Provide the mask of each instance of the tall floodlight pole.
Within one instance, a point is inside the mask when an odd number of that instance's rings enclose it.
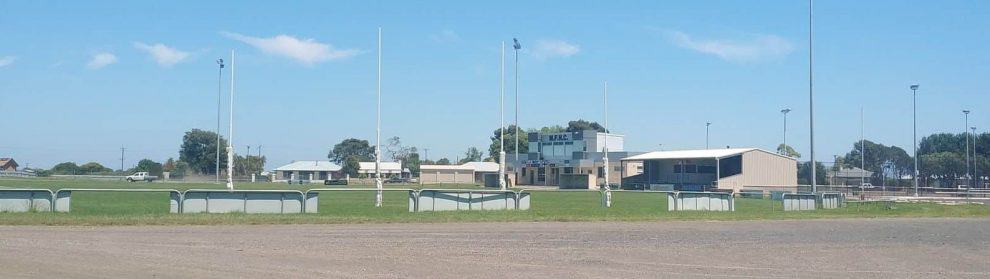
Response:
[[[216,146],[215,165],[215,183],[219,183],[220,159],[221,133],[220,129],[221,125],[221,112],[222,96],[222,71],[224,67],[224,63],[223,59],[217,59],[216,62],[219,66],[218,75],[217,114]]]
[[[920,173],[918,166],[917,139],[917,114],[916,112],[917,108],[916,103],[917,105],[916,99],[917,95],[916,92],[919,87],[918,83],[910,86],[913,93],[913,141],[914,171],[913,177],[914,179],[914,196],[917,197],[919,196],[919,181],[918,177]]]
[[[711,122],[706,122],[706,138],[705,136],[706,142],[706,149],[709,149],[709,130],[710,130],[709,128],[711,124]]]
[[[813,83],[813,0],[809,0],[809,30],[808,34],[809,38],[808,42],[809,46],[809,112],[810,146],[810,162],[811,176],[810,180],[813,193],[817,193],[816,168],[814,136],[814,106]]]
[[[228,144],[227,149],[227,157],[228,161],[227,170],[228,172],[226,185],[229,191],[234,189],[233,178],[234,160],[233,137],[233,112],[234,88],[234,50],[231,50],[230,63],[231,67],[230,72],[231,72],[230,77],[231,82],[230,85],[230,100],[229,109],[230,113],[229,118]]]
[[[860,142],[861,160],[861,190],[865,185],[865,159],[866,161],[865,154],[865,118],[864,109],[861,105],[861,144]]]
[[[976,145],[977,147],[976,138],[976,127],[974,126],[975,127],[970,127],[972,132],[973,140],[973,148],[972,152],[973,156],[973,182],[974,182],[972,187],[976,187],[979,183],[979,177],[977,171],[978,162],[977,158]]]
[[[787,126],[787,114],[792,111],[790,110],[792,109],[787,108],[780,110],[783,115],[783,141],[782,139],[783,148],[778,153],[782,154],[780,155],[791,156],[788,154],[786,154],[787,148],[786,140]]]
[[[603,168],[605,199],[605,207],[611,207],[612,201],[612,197],[610,185],[609,180],[609,172],[608,145],[608,141],[609,133],[608,126],[607,85],[607,81],[604,81],[603,90],[603,101],[605,125],[605,132],[603,154]]]
[[[518,53],[521,48],[521,45],[518,40],[519,39],[513,38],[514,57],[515,63],[514,68],[514,81],[515,109],[514,134],[515,136],[513,140],[514,142],[514,149],[515,153],[514,160],[514,173],[517,174],[519,170],[519,146],[518,142],[520,130],[518,120],[519,108],[518,81],[519,77],[518,58]],[[518,174],[513,176],[518,180]]]
[[[968,188],[972,188],[973,186],[971,179],[970,166],[970,154],[969,150],[970,142],[970,137],[968,129],[969,126],[968,121],[968,115],[970,112],[970,110],[963,110],[965,121],[964,131],[964,135],[966,138],[966,149],[965,147],[966,155],[966,176]],[[975,165],[975,159],[974,162]]]
[[[378,27],[378,34],[377,81],[377,106],[376,135],[375,158],[375,181],[377,190],[375,204],[376,207],[381,207],[383,198],[383,183],[380,170],[381,158],[381,145],[380,141],[381,123],[381,46],[382,38],[381,40],[382,28]]]
[[[504,150],[505,139],[504,112],[504,65],[505,43],[502,41],[500,49],[501,54],[500,59],[500,97],[499,101],[500,107],[500,142],[499,146],[500,150],[499,155],[499,185],[501,190],[506,190],[505,171],[505,158],[506,154]]]

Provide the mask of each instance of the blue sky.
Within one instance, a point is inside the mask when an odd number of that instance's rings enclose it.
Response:
[[[269,2],[185,1],[126,3],[111,1],[2,1],[0,14],[0,110],[7,116],[0,123],[0,154],[40,168],[64,161],[96,161],[117,169],[121,145],[127,147],[129,167],[142,157],[161,161],[176,156],[183,132],[193,128],[215,130],[217,78],[215,60],[236,50],[235,144],[239,152],[262,145],[270,168],[295,160],[325,159],[328,148],[346,137],[374,140],[376,27],[383,27],[383,137],[400,136],[406,144],[430,149],[430,158],[457,157],[470,146],[487,149],[489,133],[498,126],[498,70],[500,41],[507,41],[507,122],[512,114],[511,38],[518,37],[524,46],[520,56],[520,126],[527,128],[564,123],[573,119],[602,120],[601,83],[608,79],[611,130],[626,135],[626,150],[639,151],[704,148],[705,121],[713,122],[711,146],[774,148],[781,140],[781,108],[790,107],[788,141],[807,157],[808,150],[807,1],[317,1]],[[847,152],[859,137],[859,109],[866,106],[867,139],[911,149],[910,83],[919,83],[919,134],[962,131],[962,108],[972,109],[971,126],[990,127],[986,80],[990,56],[984,50],[990,40],[990,4],[985,1],[818,1],[815,5],[816,150],[820,161]]]

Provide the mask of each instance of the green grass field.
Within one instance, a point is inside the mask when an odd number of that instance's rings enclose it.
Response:
[[[373,207],[375,192],[320,192],[319,214],[169,214],[168,193],[115,193],[73,192],[71,213],[36,212],[32,213],[0,213],[0,225],[164,225],[179,224],[198,225],[221,224],[275,224],[340,223],[449,222],[566,221],[651,221],[674,220],[739,220],[772,219],[907,217],[990,217],[990,206],[978,205],[943,205],[923,203],[898,203],[890,210],[874,205],[849,205],[840,209],[797,212],[782,212],[780,203],[767,200],[735,198],[736,212],[668,212],[666,196],[658,193],[618,192],[613,194],[614,207],[607,209],[600,207],[600,196],[598,192],[532,192],[531,209],[526,211],[492,211],[430,212],[408,213],[407,192],[385,192],[383,208]],[[148,188],[184,190],[189,189],[224,189],[223,185],[216,184],[119,182],[82,180],[0,179],[0,187],[13,188]],[[326,187],[318,184],[298,185],[263,183],[238,183],[238,189],[286,189],[303,190]],[[442,188],[481,189],[479,185],[386,185],[390,188]],[[349,188],[373,187],[369,185],[350,185]]]

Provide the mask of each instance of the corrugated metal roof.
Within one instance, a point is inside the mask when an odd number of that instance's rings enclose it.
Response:
[[[753,148],[730,148],[728,149],[716,149],[694,150],[659,151],[646,153],[621,159],[622,160],[652,160],[675,159],[687,159],[710,158],[722,158],[761,149]]]
[[[471,166],[475,171],[480,172],[498,172],[499,170],[499,164],[494,162],[468,162],[462,165],[464,165]]]
[[[470,166],[460,165],[421,165],[420,168],[421,171],[440,170],[457,170],[474,171],[474,168]]]
[[[342,167],[329,161],[296,161],[289,164],[279,167],[274,170],[279,171],[340,171]]]
[[[380,167],[381,171],[401,171],[401,162],[380,162]],[[362,172],[368,172],[366,171],[374,172],[375,168],[375,162],[359,162],[359,171]]]

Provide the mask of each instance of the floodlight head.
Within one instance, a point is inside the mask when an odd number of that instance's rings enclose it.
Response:
[[[706,126],[709,126],[713,123],[710,122],[706,122]]]
[[[791,109],[787,108],[780,111],[785,114],[791,112]]]
[[[962,112],[965,114],[969,114],[970,112],[970,110],[963,110]]]
[[[220,67],[221,68],[225,67],[224,66],[224,62],[223,59],[217,59],[216,62]]]
[[[916,90],[920,87],[919,86],[918,84],[914,84],[910,86],[910,89],[912,90]]]
[[[513,43],[513,45],[514,49],[518,50],[521,49],[521,45],[518,40],[517,38],[513,38],[514,45]]]

